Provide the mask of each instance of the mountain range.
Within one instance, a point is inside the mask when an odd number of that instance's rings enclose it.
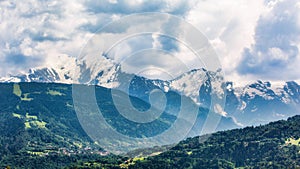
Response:
[[[30,69],[28,73],[17,75],[11,75],[10,77],[0,78],[0,82],[6,83],[11,82],[32,82],[55,83],[78,84],[85,84],[102,86],[108,88],[114,88],[123,91],[132,96],[137,97],[149,103],[149,95],[153,89],[159,89],[165,92],[174,91],[183,96],[191,98],[196,104],[209,109],[214,109],[211,104],[213,100],[212,96],[221,96],[224,102],[220,111],[213,111],[229,119],[234,123],[236,127],[265,124],[271,121],[285,119],[290,116],[298,114],[300,107],[300,85],[293,81],[286,82],[279,85],[261,81],[260,80],[242,87],[234,87],[235,82],[226,82],[220,70],[214,72],[203,69],[194,69],[170,80],[148,79],[138,75],[127,73],[122,70],[120,65],[107,58],[103,57],[96,58],[92,57],[75,59],[71,57],[61,57],[56,66],[52,67],[35,69]],[[228,129],[225,125],[223,129]]]
[[[104,168],[143,168],[147,166],[154,168],[160,167],[167,168],[184,168],[201,166],[205,168],[214,167],[230,168],[239,167],[264,167],[264,168],[289,166],[291,168],[299,166],[298,156],[299,146],[298,126],[299,116],[265,126],[260,126],[272,121],[284,119],[300,113],[300,85],[293,81],[286,82],[280,86],[258,80],[254,83],[241,87],[234,87],[234,82],[226,82],[220,70],[214,71],[203,69],[194,69],[170,80],[149,79],[138,75],[122,71],[121,66],[104,57],[99,60],[64,60],[70,64],[63,64],[51,67],[32,69],[26,74],[15,75],[5,78],[0,78],[0,133],[0,167],[12,166],[18,168],[29,167],[44,168],[63,167]],[[143,142],[141,147],[129,146],[133,142],[116,140],[111,141],[92,139],[85,127],[80,123],[76,109],[74,97],[82,98],[82,110],[91,119],[96,119],[96,114],[91,107],[91,100],[87,99],[88,92],[79,93],[77,97],[73,88],[94,89],[97,103],[106,122],[117,132],[132,138],[138,138],[152,137],[160,134],[171,127],[174,122],[179,119],[178,115],[182,108],[188,113],[195,108],[199,110],[191,129],[180,138],[182,140],[188,138],[170,150],[157,156],[161,149],[169,149],[169,147],[152,147],[151,142]],[[137,123],[122,116],[119,111],[118,106],[122,111],[129,112],[133,111],[124,98],[128,97],[131,103],[137,110],[148,111],[153,103],[152,95],[155,90],[161,91],[167,101],[161,115],[154,121],[147,123]],[[210,135],[204,135],[203,128],[210,113],[219,118],[215,131],[223,131]],[[111,154],[105,150],[115,150],[121,148],[136,157],[148,151],[152,152],[147,159],[143,156],[134,158],[122,157]],[[101,124],[92,122],[88,126],[106,128]],[[190,106],[181,106],[182,99]],[[181,140],[174,141],[165,143],[176,144]],[[113,97],[122,98],[116,103]],[[160,107],[153,107],[152,111],[157,111]],[[182,119],[186,125],[190,122]],[[246,126],[251,126],[244,129],[238,129]],[[193,139],[187,137],[200,136]],[[173,136],[165,139],[173,140]],[[288,159],[284,154],[290,154]],[[223,130],[236,129],[229,131]],[[203,139],[203,143],[199,140]]]

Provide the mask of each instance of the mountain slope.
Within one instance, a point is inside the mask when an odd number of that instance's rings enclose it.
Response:
[[[299,158],[300,116],[296,116],[285,121],[274,122],[264,126],[252,127],[247,127],[243,129],[237,129],[213,134],[206,140],[207,135],[185,140],[170,150],[157,156],[146,158],[135,158],[132,164],[130,158],[109,155],[102,149],[100,145],[91,140],[82,128],[76,116],[73,106],[71,85],[52,83],[1,83],[0,88],[0,162],[2,168],[9,166],[16,168],[47,168],[76,167],[92,168],[96,166],[100,168],[118,168],[126,166],[130,168],[186,168],[190,167],[201,168],[232,168],[236,167],[255,168],[297,168],[300,164]],[[119,132],[134,137],[156,134],[166,129],[173,121],[178,108],[173,107],[181,96],[174,92],[167,93],[174,103],[169,103],[166,113],[156,122],[147,127],[130,125],[126,120],[121,118],[114,109],[109,95],[111,89],[96,86],[96,94],[100,105],[106,105],[109,111],[103,111],[104,115]],[[148,103],[132,96],[131,100],[138,109],[148,109]],[[199,122],[206,116],[207,109],[200,107]],[[222,129],[222,121],[218,127]]]
[[[277,86],[269,82],[258,81],[243,87],[234,87],[234,82],[229,82],[225,83],[221,72],[214,72],[203,69],[198,69],[192,70],[170,80],[149,79],[136,75],[127,73],[122,71],[121,66],[115,63],[111,60],[104,57],[83,59],[75,59],[71,57],[62,57],[56,66],[52,68],[31,69],[27,74],[23,74],[6,78],[0,78],[0,82],[47,82],[84,84],[97,85],[109,88],[113,88],[121,90],[132,96],[137,97],[149,103],[149,95],[152,90],[156,89],[160,89],[165,92],[174,91],[181,95],[191,98],[197,104],[210,109],[212,99],[211,95],[223,95],[225,104],[224,110],[218,112],[225,118],[230,118],[238,126],[256,125],[265,124],[271,121],[285,119],[290,116],[295,115],[300,111],[300,86],[295,82],[291,81],[281,85]],[[67,61],[69,66],[65,66]]]
[[[300,86],[295,82],[287,82],[279,87],[275,87],[269,82],[258,81],[254,83],[241,88],[236,88],[232,87],[232,83],[227,83],[227,96],[225,110],[229,116],[233,116],[239,122],[246,126],[249,125],[256,125],[265,124],[269,122],[282,119],[286,119],[288,117],[299,114],[300,110],[300,105],[299,101],[300,93]]]
[[[72,85],[55,83],[39,83],[28,82],[24,83],[0,83],[0,155],[0,163],[4,165],[9,165],[13,164],[12,160],[17,157],[24,160],[24,157],[35,157],[52,158],[53,156],[76,155],[84,155],[94,153],[101,155],[106,153],[99,144],[95,143],[86,133],[79,122],[74,107],[72,91]],[[152,122],[143,124],[133,122],[123,117],[116,108],[111,96],[111,89],[98,86],[76,85],[79,86],[95,88],[96,99],[100,109],[108,124],[118,132],[131,137],[138,138],[155,136],[168,129],[177,118],[176,116],[180,110],[181,105],[180,102],[182,97],[175,92],[169,91],[165,93],[168,101],[165,109],[159,118]],[[136,97],[130,96],[130,100],[136,109],[143,110],[149,109],[150,104]],[[237,127],[225,117],[221,117],[221,121],[218,130],[224,130],[228,124],[234,125],[231,127]],[[207,114],[207,109],[201,108],[197,119],[200,124],[204,122]],[[191,130],[191,136],[200,134],[201,126]],[[90,116],[95,115],[90,112],[88,99],[87,104],[86,112]],[[128,106],[120,105],[124,111],[132,111]],[[185,98],[191,104],[197,106],[191,99]],[[127,95],[120,91],[117,96]],[[79,96],[84,98],[84,95]],[[121,144],[127,144],[126,142]]]
[[[238,129],[222,132],[215,133],[210,136],[205,136],[191,138],[181,142],[170,150],[159,155],[136,161],[134,165],[129,166],[129,168],[240,168],[300,168],[300,116],[296,116],[284,121],[277,121],[264,126],[252,127],[247,127],[243,129]],[[208,137],[207,141],[204,137]],[[205,140],[203,143],[201,140]]]
[[[98,158],[107,154],[98,143],[94,142],[86,133],[81,126],[78,120],[73,106],[72,91],[72,86],[64,84],[38,83],[9,83],[3,84],[3,82],[0,86],[0,163],[1,169],[7,165],[15,167],[30,167],[32,163],[35,159],[39,159],[43,160],[48,159],[49,164],[56,165],[55,159],[59,157],[63,158],[67,161],[60,161],[56,166],[65,166],[73,161],[68,156],[74,156],[79,159],[83,158],[91,160],[86,156],[91,156],[91,158]],[[173,119],[168,115],[161,115],[163,120],[159,120],[154,123],[149,125],[151,128],[135,126],[124,127],[124,124],[128,125],[127,121],[115,115],[117,111],[113,109],[114,104],[109,99],[110,90],[102,87],[96,87],[96,93],[102,98],[99,98],[99,104],[103,107],[105,102],[108,107],[104,114],[114,122],[115,128],[124,133],[133,137],[138,137],[142,134],[152,134],[165,129],[168,125],[167,121]],[[131,98],[132,102],[141,109],[146,109],[147,103],[137,98]],[[155,127],[157,130],[150,130]],[[36,163],[43,162],[38,160]]]

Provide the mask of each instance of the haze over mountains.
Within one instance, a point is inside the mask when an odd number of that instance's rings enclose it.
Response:
[[[265,124],[271,121],[282,119],[298,114],[300,107],[300,85],[293,81],[286,82],[280,86],[265,82],[259,80],[243,87],[234,87],[234,82],[225,82],[223,77],[221,71],[214,72],[203,69],[195,69],[185,73],[171,80],[148,79],[144,77],[123,72],[120,65],[113,63],[113,61],[104,57],[77,60],[70,57],[61,57],[56,67],[52,67],[35,69],[30,69],[27,74],[13,75],[6,78],[0,78],[0,82],[37,82],[50,83],[48,82],[73,84],[74,83],[98,85],[108,88],[117,88],[143,100],[149,102],[149,93],[154,89],[160,89],[165,92],[174,91],[181,95],[191,98],[194,102],[202,107],[210,108],[211,104],[212,94],[224,96],[225,106],[223,111],[215,111],[224,117],[232,118],[232,121],[238,126],[243,126]]]

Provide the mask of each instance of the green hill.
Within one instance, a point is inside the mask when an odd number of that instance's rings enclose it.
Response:
[[[170,150],[160,153],[170,147],[168,146],[137,150],[131,154],[145,154],[137,158],[122,157],[107,153],[85,133],[78,120],[74,111],[71,85],[46,83],[21,83],[17,84],[9,83],[0,83],[0,169],[9,166],[13,168],[300,168],[300,149],[299,145],[300,129],[300,116],[296,116],[289,119],[271,123],[265,126],[249,127],[216,133],[200,137],[190,138],[181,142]],[[167,129],[176,117],[164,112],[159,119],[146,125],[137,125],[121,117],[117,112],[110,95],[110,90],[102,87],[96,87],[97,103],[105,108],[103,115],[118,132],[134,137],[151,136]],[[136,108],[147,109],[149,104],[135,97],[129,97]],[[181,98],[174,93],[168,93],[168,97]]]
[[[72,90],[72,85],[49,83],[0,83],[0,169],[8,166],[26,168],[44,168],[63,167],[76,163],[98,159],[104,159],[108,165],[114,165],[114,163],[120,163],[116,156],[112,155],[107,156],[107,152],[104,151],[98,143],[93,141],[85,132],[79,122],[73,105]],[[165,112],[155,121],[145,124],[139,124],[128,120],[119,114],[113,102],[110,89],[97,86],[89,86],[94,88],[97,99],[97,103],[107,121],[114,129],[123,134],[133,137],[141,137],[155,135],[167,129],[176,118],[176,117]],[[149,106],[148,102],[130,96],[130,99],[137,109],[146,110]],[[95,112],[90,112],[88,100],[84,111],[90,116],[94,116]],[[176,93],[168,93],[171,95],[179,99]],[[123,106],[124,111],[131,111],[125,106]],[[125,94],[119,91],[120,96]]]
[[[238,129],[215,133],[208,137],[208,135],[199,137],[191,138],[181,142],[170,150],[164,153],[135,162],[135,165],[130,166],[130,168],[217,168],[258,168],[300,168],[300,116],[295,116],[285,121],[283,120],[271,123],[267,125],[255,127],[247,127],[243,129]],[[203,142],[200,140],[206,140]]]
[[[10,165],[13,168],[55,168],[70,165],[80,159],[85,161],[102,157],[100,154],[105,154],[101,147],[93,142],[85,133],[77,119],[76,114],[72,105],[71,89],[71,85],[55,84],[21,83],[19,84],[0,84],[0,169]],[[91,153],[100,155],[90,155]]]

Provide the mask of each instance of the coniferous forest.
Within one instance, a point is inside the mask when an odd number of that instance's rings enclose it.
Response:
[[[163,147],[155,147],[147,149],[141,149],[123,156],[119,156],[109,153],[102,149],[100,145],[93,142],[81,127],[76,117],[76,114],[72,106],[71,85],[57,84],[26,83],[14,84],[0,84],[0,167],[3,168],[171,168],[290,168],[300,168],[300,116],[291,117],[286,120],[277,121],[265,125],[217,132],[210,135],[205,135],[192,138],[188,138],[175,145],[171,145]],[[153,124],[163,127],[156,130],[164,130],[173,119],[173,117],[167,115],[162,117],[158,124]],[[117,117],[115,126],[127,124]],[[144,105],[143,101],[132,98],[136,105]],[[99,88],[98,90],[102,95],[107,93],[107,89]],[[147,128],[143,128],[142,132],[147,132]],[[110,101],[108,98],[106,102],[108,106]],[[125,130],[129,134],[134,132]],[[114,111],[113,106],[110,111]]]

